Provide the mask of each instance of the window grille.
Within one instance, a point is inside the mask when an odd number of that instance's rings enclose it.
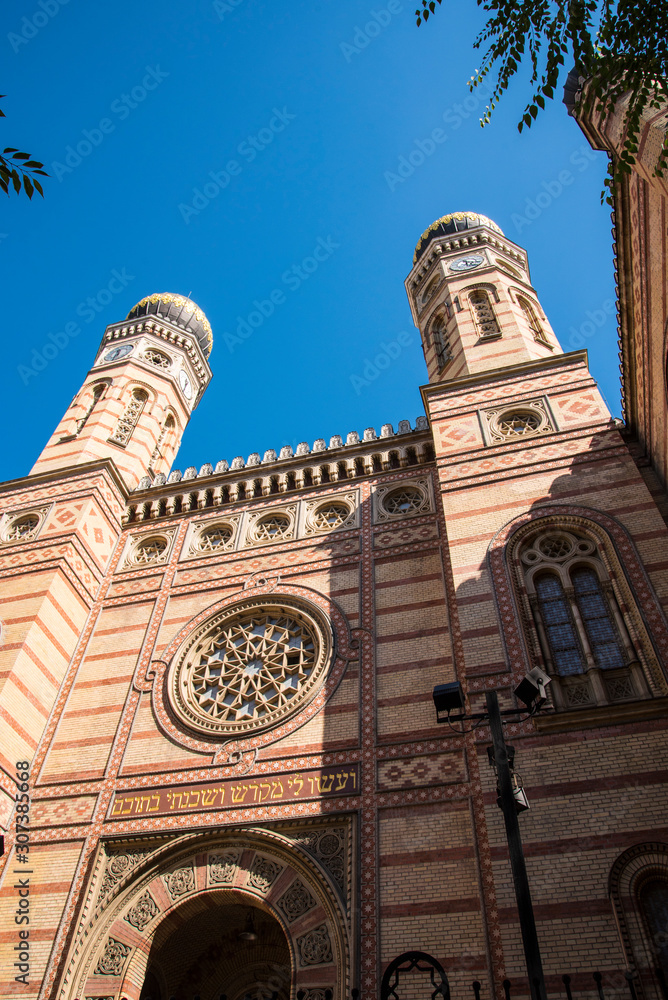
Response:
[[[126,445],[130,439],[148,399],[148,395],[144,390],[138,389],[133,389],[131,397],[122,416],[119,420],[115,430],[110,440],[115,443],[122,445]]]
[[[473,291],[469,294],[469,301],[478,333],[481,338],[492,337],[500,336],[501,331],[492,306],[489,295],[485,290],[478,289]]]

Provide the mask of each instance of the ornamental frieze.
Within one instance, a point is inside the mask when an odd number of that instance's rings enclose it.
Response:
[[[107,819],[127,819],[139,815],[165,815],[213,810],[235,809],[242,805],[276,804],[325,797],[346,796],[359,794],[358,763],[352,763],[342,767],[329,767],[277,776],[204,783],[185,787],[179,786],[114,793]]]

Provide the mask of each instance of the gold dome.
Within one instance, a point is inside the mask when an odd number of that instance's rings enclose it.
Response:
[[[414,265],[422,254],[431,240],[436,237],[450,235],[463,230],[475,228],[481,226],[486,226],[503,235],[501,228],[492,220],[482,214],[471,212],[458,212],[445,215],[434,222],[424,231],[417,244],[413,259]]]
[[[128,321],[146,315],[154,315],[162,317],[178,327],[194,334],[207,358],[211,352],[213,341],[211,326],[202,310],[190,298],[174,293],[155,293],[144,298],[134,306],[127,316]]]

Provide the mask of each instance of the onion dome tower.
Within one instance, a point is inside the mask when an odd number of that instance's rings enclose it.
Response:
[[[562,352],[531,284],[526,252],[506,237],[499,226],[486,216],[472,212],[456,212],[439,218],[421,235],[415,250],[412,269],[405,283],[415,324],[420,329],[430,382],[439,382],[544,358]]]
[[[144,298],[131,309],[125,320],[107,327],[95,361],[82,386],[32,470],[36,474],[105,459],[112,459],[128,490],[133,490],[142,477],[168,472],[178,450],[182,435],[193,411],[212,376],[208,361],[213,341],[210,324],[201,309],[187,297],[171,293],[157,293]]]

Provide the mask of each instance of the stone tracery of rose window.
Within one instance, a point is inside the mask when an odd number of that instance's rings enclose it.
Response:
[[[271,726],[293,714],[308,701],[318,688],[328,662],[331,646],[327,626],[300,608],[277,604],[262,605],[225,616],[196,643],[181,661],[174,672],[171,688],[174,705],[182,719],[195,728],[214,733],[236,733]]]
[[[23,541],[30,540],[35,536],[36,530],[39,524],[39,517],[34,514],[28,514],[13,520],[5,531],[5,539],[8,541]]]
[[[350,510],[346,504],[333,502],[320,506],[314,513],[312,518],[313,526],[319,530],[332,530],[343,525],[350,516]]]
[[[504,436],[510,438],[517,436],[533,433],[539,429],[541,420],[538,414],[528,411],[513,411],[498,418],[498,428],[500,433]]]
[[[409,486],[398,488],[387,494],[383,499],[383,505],[386,511],[391,514],[403,514],[414,513],[421,509],[425,503],[425,495],[416,487]]]

